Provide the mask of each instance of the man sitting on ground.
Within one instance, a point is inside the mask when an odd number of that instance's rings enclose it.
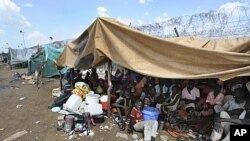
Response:
[[[193,80],[189,80],[187,86],[188,87],[185,87],[182,91],[182,100],[185,101],[185,107],[186,111],[190,114],[188,115],[192,115],[192,113],[193,113],[195,109],[195,104],[196,106],[200,98],[200,93],[199,89],[195,87],[195,81]]]
[[[241,88],[237,88],[234,92],[234,98],[231,100],[230,100],[223,105],[222,110],[220,113],[220,118],[225,119],[231,119],[229,118],[236,119],[245,119],[247,116],[249,119],[250,115],[249,112],[245,110],[246,103],[245,96],[246,98],[245,91]],[[215,127],[211,135],[210,139],[211,139],[214,141],[220,140],[222,137],[223,132],[226,134],[225,138],[222,140],[225,141],[229,140],[230,134],[230,128],[229,128],[231,123],[227,122],[223,122],[219,123],[215,123]]]

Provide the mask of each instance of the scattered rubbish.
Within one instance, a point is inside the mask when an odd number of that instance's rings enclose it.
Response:
[[[100,129],[103,130],[105,128],[102,126],[100,126]]]
[[[60,121],[64,120],[65,115],[64,117],[64,115],[61,115],[57,117],[57,120]]]
[[[11,141],[15,140],[20,137],[28,133],[26,130],[24,130],[19,132],[18,132],[3,140],[4,141]]]
[[[23,106],[21,105],[16,105],[16,108],[21,108]]]
[[[85,136],[89,134],[87,133],[89,132],[85,131],[83,133]]]
[[[84,133],[77,134],[80,136],[83,137],[84,135]]]
[[[0,131],[2,131],[6,128],[0,128]]]
[[[92,137],[94,136],[94,132],[92,130],[89,132],[89,136]]]
[[[68,136],[69,135],[75,134],[74,133],[73,129],[72,131],[68,132]]]
[[[20,80],[21,78],[21,74],[17,73],[19,72],[14,72],[12,76],[13,76],[15,80]]]
[[[14,86],[10,86],[11,89],[20,89],[20,87]]]
[[[21,101],[23,100],[27,97],[22,97],[18,99]]]
[[[38,137],[35,138],[38,139]]]
[[[139,138],[137,134],[133,134],[132,137],[132,141],[139,141]]]
[[[65,115],[67,115],[71,113],[65,110],[61,110],[57,113]]]
[[[30,76],[22,75],[22,78],[26,80],[30,80],[34,79],[33,76]]]
[[[0,93],[11,89],[18,89],[20,88],[16,86],[4,85],[0,85]]]
[[[160,135],[161,140],[163,141],[167,141],[169,137],[166,135]]]
[[[50,110],[53,112],[58,112],[62,109],[59,107],[54,107]]]
[[[62,93],[63,92],[59,89],[61,88],[54,88],[52,91],[52,95],[56,97],[59,97]]]
[[[116,135],[116,137],[120,137],[125,139],[128,140],[128,135],[124,133],[119,133],[119,131]]]
[[[42,121],[36,121],[35,124],[38,124]]]
[[[73,134],[68,137],[69,140],[74,139],[74,135]]]
[[[28,84],[35,84],[36,82],[37,81],[30,79],[32,80],[28,80]]]

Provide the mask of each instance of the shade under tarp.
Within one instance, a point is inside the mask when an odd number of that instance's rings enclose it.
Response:
[[[166,39],[150,36],[110,18],[97,18],[90,26],[87,30],[82,33],[78,38],[67,44],[63,52],[57,60],[57,65],[79,68],[88,68],[97,66],[110,60],[129,69],[145,75],[162,78],[178,78],[187,79],[210,78],[228,79],[236,76],[245,74],[250,72],[250,54],[248,54],[250,49],[250,38],[245,38],[213,40],[206,40],[193,37],[178,38],[172,39]]]

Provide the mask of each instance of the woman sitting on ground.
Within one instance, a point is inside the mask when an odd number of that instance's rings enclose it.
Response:
[[[212,89],[212,91],[210,91],[207,97],[206,102],[212,105],[213,107],[214,105],[214,109],[216,113],[219,113],[221,110],[222,104],[224,99],[224,95],[221,90],[222,90],[222,86],[220,84],[216,84]]]

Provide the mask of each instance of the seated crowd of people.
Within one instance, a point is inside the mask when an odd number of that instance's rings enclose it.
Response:
[[[224,124],[231,122],[229,121],[216,122],[216,119],[225,118],[250,119],[250,114],[249,110],[250,106],[249,97],[250,99],[249,88],[250,82],[248,77],[237,77],[223,82],[217,79],[182,80],[180,79],[166,79],[150,77],[141,75],[129,70],[124,71],[124,70],[117,69],[116,73],[112,76],[111,105],[117,103],[130,108],[130,117],[133,121],[134,130],[141,130],[144,126],[144,135],[146,133],[145,140],[155,140],[156,132],[159,123],[153,122],[149,122],[142,124],[138,124],[142,119],[140,110],[146,106],[155,107],[159,109],[160,113],[159,120],[168,122],[172,129],[185,132],[186,131],[191,130],[200,134],[205,135],[213,140],[219,140],[223,138],[222,135],[226,138],[229,136],[229,124]],[[87,73],[84,79],[81,77],[74,80],[77,81],[83,81],[89,84],[90,88],[98,94],[107,94],[108,82],[107,72],[106,71],[104,79],[98,77],[95,69],[92,69],[92,73]],[[220,133],[220,135],[216,137],[216,133]]]

